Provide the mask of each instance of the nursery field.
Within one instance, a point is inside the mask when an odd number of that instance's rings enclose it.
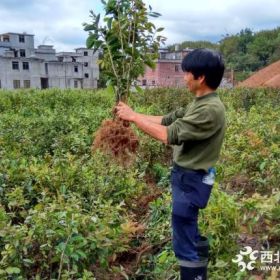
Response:
[[[134,161],[124,167],[110,156],[91,149],[96,133],[103,120],[112,118],[112,109],[114,105],[114,96],[104,90],[96,91],[52,89],[54,90],[0,91],[0,279],[19,280],[31,279],[38,280],[64,279],[97,280],[125,279],[136,280],[158,280],[179,279],[178,265],[172,251],[170,223],[171,214],[170,171],[172,164],[171,157],[172,149],[151,139],[132,126],[139,140],[139,146]],[[279,190],[280,176],[280,95],[279,91],[270,89],[234,89],[218,91],[227,109],[227,132],[220,160],[217,165],[217,179],[207,208],[200,213],[200,229],[208,236],[211,246],[211,256],[209,264],[209,280],[280,279],[279,253],[280,249],[280,194]],[[184,106],[193,98],[188,91],[176,89],[156,89],[130,95],[130,104],[136,111],[153,115],[165,114],[176,108]],[[232,261],[247,245],[260,253],[270,252],[271,262],[261,256],[254,264],[255,269],[242,271],[241,267]]]

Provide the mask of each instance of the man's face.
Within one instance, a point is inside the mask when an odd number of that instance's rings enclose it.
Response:
[[[184,79],[185,82],[187,87],[188,88],[190,92],[195,93],[196,93],[198,89],[199,89],[201,85],[199,77],[198,79],[195,79],[193,74],[190,72],[185,72]]]

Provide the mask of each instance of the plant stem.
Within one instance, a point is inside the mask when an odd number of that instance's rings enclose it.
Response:
[[[128,66],[128,72],[127,70],[128,75],[127,80],[127,91],[129,94],[129,88],[131,84],[130,77],[130,72],[133,61],[134,63],[133,56],[134,58],[135,43],[136,23],[136,18],[133,18],[134,20],[132,24],[133,24],[132,33],[133,31],[132,38],[132,54],[130,60],[130,62]],[[133,2],[134,4],[134,1]]]
[[[119,32],[121,44],[121,48],[122,56],[125,52],[124,51],[123,34],[122,31],[120,18],[121,18],[120,12],[120,8],[118,4],[118,16],[119,20],[118,22],[119,28]],[[122,62],[122,73],[123,71],[122,75],[123,73],[122,77],[125,78],[125,64],[123,59]]]
[[[113,60],[112,54],[109,46],[105,37],[104,36],[103,34],[102,36],[103,38],[105,43],[108,50],[108,55],[109,53],[110,60],[114,74],[116,78],[117,82],[117,92],[116,96],[117,94],[116,103],[120,100],[120,99],[119,95],[118,90],[120,84],[118,75],[117,74],[115,66]]]
[[[72,234],[71,232],[67,239],[65,245],[65,246],[61,254],[59,267],[59,271],[58,278],[57,280],[60,280],[61,276],[61,274],[63,266],[63,261],[66,248],[67,245],[72,235]]]

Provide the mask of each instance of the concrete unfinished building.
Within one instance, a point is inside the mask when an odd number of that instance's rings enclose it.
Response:
[[[27,88],[37,88],[41,89],[50,88],[97,88],[97,83],[99,76],[99,68],[97,64],[98,54],[93,54],[93,50],[85,48],[78,48],[73,52],[56,52],[52,45],[39,45],[37,49],[34,46],[34,35],[23,33],[6,33],[0,35],[0,88],[8,89]]]

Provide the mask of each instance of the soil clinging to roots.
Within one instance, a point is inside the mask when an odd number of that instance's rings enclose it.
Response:
[[[113,120],[104,120],[101,126],[95,134],[95,138],[92,147],[92,151],[100,150],[105,153],[110,154],[118,161],[125,165],[129,163],[134,157],[136,153],[137,149],[139,145],[139,140],[130,126],[128,122],[118,119]]]

